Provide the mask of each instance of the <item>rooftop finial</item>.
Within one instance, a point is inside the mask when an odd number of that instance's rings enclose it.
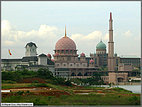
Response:
[[[102,36],[100,41],[101,43],[102,41]]]
[[[65,27],[65,37],[67,37],[66,34],[66,24]]]
[[[112,20],[112,13],[110,11],[110,20]]]

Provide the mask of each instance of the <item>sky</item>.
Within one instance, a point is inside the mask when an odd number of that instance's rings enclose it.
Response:
[[[108,53],[109,16],[110,12],[112,12],[113,24],[114,46],[114,52],[118,54],[118,56],[125,55],[134,55],[140,57],[141,53],[140,41],[141,37],[141,6],[139,1],[135,2],[134,1],[130,2],[130,1],[126,2],[118,1],[112,2],[108,1],[104,2],[94,1],[23,1],[17,2],[19,1],[2,1],[1,8],[1,27],[2,31],[1,40],[1,58],[22,58],[25,54],[25,45],[30,42],[36,43],[37,47],[37,51],[38,55],[42,53],[46,54],[50,53],[53,56],[56,42],[64,36],[65,24],[67,31],[67,36],[71,38],[76,44],[79,56],[83,52],[86,56],[90,56],[90,53],[96,53],[96,46],[101,40],[105,43],[107,48]],[[11,57],[8,52],[9,48],[12,54]]]

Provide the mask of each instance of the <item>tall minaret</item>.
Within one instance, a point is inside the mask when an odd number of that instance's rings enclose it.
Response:
[[[109,26],[109,36],[108,49],[108,71],[114,71],[115,70],[115,66],[113,65],[115,65],[114,56],[114,48],[113,35],[113,29],[112,22],[113,22],[112,18],[112,14],[110,11],[110,15]]]

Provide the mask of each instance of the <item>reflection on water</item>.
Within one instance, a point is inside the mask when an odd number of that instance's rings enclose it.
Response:
[[[117,87],[123,88],[127,90],[129,90],[133,92],[134,93],[141,93],[141,85],[120,85]]]
[[[134,93],[141,93],[141,85],[120,85],[116,86],[111,86],[114,87],[118,87],[123,88],[127,90],[132,91]],[[109,87],[109,85],[93,85],[93,87]]]

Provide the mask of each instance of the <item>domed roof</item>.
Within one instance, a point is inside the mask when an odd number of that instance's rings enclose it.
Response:
[[[55,50],[76,50],[76,45],[74,41],[68,37],[64,36],[66,37],[63,37],[59,40],[57,42],[55,48]]]
[[[82,56],[82,57],[86,55],[83,53],[82,52],[80,56]]]
[[[37,48],[36,44],[32,42],[28,43],[27,43],[25,47],[29,46],[30,47],[34,46],[33,45]]]
[[[94,63],[94,60],[92,59],[88,62],[93,63]]]
[[[52,59],[50,60],[53,62],[56,60]]]
[[[47,54],[48,58],[51,58],[51,54]]]
[[[106,49],[106,45],[101,41],[97,44],[96,49]]]
[[[42,54],[39,55],[39,57],[48,57],[46,55],[42,53]]]
[[[76,50],[76,45],[74,41],[68,37],[66,35],[66,25],[65,28],[65,36],[58,40],[55,47],[55,50]]]

